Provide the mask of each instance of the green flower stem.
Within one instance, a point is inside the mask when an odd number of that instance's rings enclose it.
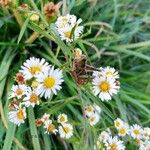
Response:
[[[5,140],[3,148],[3,150],[10,150],[11,148],[14,137],[15,132],[16,128],[16,125],[11,123],[10,122],[8,129],[8,130],[6,134]]]
[[[32,139],[34,150],[41,150],[39,141],[38,137],[37,130],[35,123],[35,119],[33,107],[32,109],[31,105],[28,109],[28,115],[30,128]]]

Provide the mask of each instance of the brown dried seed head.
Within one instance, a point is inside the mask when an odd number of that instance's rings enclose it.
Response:
[[[15,79],[15,81],[19,84],[24,84],[26,82],[23,74],[21,73],[17,73]]]
[[[29,9],[29,8],[28,4],[24,3],[20,5],[19,8],[20,11],[24,11]]]
[[[9,104],[9,109],[12,110],[16,109],[19,105],[19,102],[14,98]]]
[[[41,119],[39,118],[35,120],[35,123],[37,127],[40,127],[43,123]]]
[[[56,5],[52,2],[48,2],[50,3],[45,4],[44,8],[44,12],[47,17],[51,17],[57,15],[59,9],[59,5],[58,4]]]
[[[4,6],[4,7],[8,6],[11,2],[11,0],[0,0],[0,5]]]

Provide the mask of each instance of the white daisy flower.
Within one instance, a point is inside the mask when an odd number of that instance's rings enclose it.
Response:
[[[98,139],[100,140],[98,141],[105,143],[108,139],[110,137],[110,133],[106,131],[102,131],[100,134]]]
[[[118,130],[118,135],[120,136],[124,136],[128,134],[129,132],[129,127],[125,122]]]
[[[57,119],[58,123],[61,123],[62,124],[67,122],[68,120],[68,119],[67,115],[63,113],[64,114],[60,114]]]
[[[44,125],[45,130],[46,129],[45,133],[49,134],[52,133],[56,134],[58,131],[55,127],[55,126],[56,125],[52,124],[52,120],[47,120]]]
[[[135,139],[138,139],[142,138],[143,131],[142,127],[136,124],[134,124],[134,125],[130,127],[130,132],[131,136]]]
[[[79,25],[82,21],[81,19],[77,20],[76,16],[72,15],[71,15],[67,14],[69,15],[59,17],[56,22],[56,24],[55,22],[56,28],[62,40],[65,40],[67,42],[72,42],[74,40],[78,39],[83,31],[83,26],[79,26]]]
[[[56,69],[54,71],[54,67],[53,66],[48,69],[44,70],[44,72],[40,73],[41,74],[37,75],[37,80],[39,83],[39,84],[36,90],[37,92],[40,96],[40,97],[44,96],[46,98],[50,98],[52,94],[55,94],[56,96],[57,92],[58,91],[62,88],[61,85],[64,80],[62,79],[63,77],[62,70]]]
[[[88,118],[88,119],[91,126],[92,126],[96,125],[99,121],[100,117],[100,115],[96,113],[95,113]]]
[[[15,97],[19,99],[22,98],[22,97],[25,93],[27,89],[27,86],[23,84],[21,85],[22,84],[18,85],[13,85],[11,90],[10,97],[11,98],[15,98]]]
[[[105,141],[106,150],[124,150],[125,148],[124,144],[123,146],[123,141],[119,140],[117,136],[113,137],[110,136],[106,142]]]
[[[25,94],[25,96],[23,100],[23,103],[21,104],[23,104],[27,107],[29,107],[31,105],[33,108],[35,105],[39,105],[39,99],[38,94],[29,87]]]
[[[118,129],[123,126],[124,122],[119,118],[118,117],[115,121],[114,119],[114,126]]]
[[[18,107],[17,109],[13,110],[8,113],[8,117],[9,121],[19,126],[21,125],[19,124],[23,124],[25,119],[26,119],[26,112],[25,108]]]
[[[145,139],[150,139],[150,128],[149,127],[145,127],[143,130],[143,135]]]
[[[93,83],[93,92],[95,96],[98,95],[101,100],[104,101],[106,100],[107,101],[111,100],[111,98],[113,95],[118,93],[120,87],[116,84],[116,80],[112,78],[108,78],[102,77],[101,78],[95,77],[93,80],[92,85]]]
[[[111,77],[117,79],[119,78],[119,74],[118,73],[114,68],[108,66],[104,68],[103,68],[101,72],[102,75],[107,77]]]
[[[139,146],[139,150],[150,150],[150,141],[148,140],[144,141],[143,140]]]
[[[77,48],[76,49],[75,47],[74,52],[75,57],[77,57],[81,55],[82,55],[82,53],[81,49]]]
[[[73,134],[73,126],[72,125],[68,123],[65,123],[59,126],[59,133],[61,138],[66,138],[66,139],[70,138]]]
[[[51,115],[46,113],[42,116],[41,120],[44,124],[45,123],[49,120],[50,116]]]
[[[101,73],[103,68],[101,67],[97,69],[101,70],[99,71],[93,71],[93,75],[92,75],[95,79],[95,77],[99,78],[103,76],[102,73]]]
[[[79,25],[82,21],[82,19],[78,19],[77,21],[77,17],[74,15],[67,14],[66,16],[62,16],[58,17],[57,21],[55,23],[57,28],[61,29],[62,28],[66,27],[66,25],[69,25],[73,27],[76,25]]]
[[[94,103],[93,108],[94,108],[94,112],[98,114],[100,114],[102,110],[101,109],[99,106]]]
[[[90,117],[91,116],[94,114],[94,107],[93,109],[92,105],[87,106],[85,107],[85,111],[84,111],[86,116]]]
[[[49,64],[45,61],[46,60],[42,58],[41,60],[38,58],[32,57],[28,59],[27,58],[26,63],[25,61],[22,67],[21,65],[22,70],[21,71],[19,71],[23,73],[26,80],[30,80],[32,78],[37,76],[35,75],[37,75],[49,67]]]

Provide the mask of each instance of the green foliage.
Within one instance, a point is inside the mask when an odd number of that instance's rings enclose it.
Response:
[[[42,5],[45,1],[40,0],[36,1],[30,0],[26,0],[22,2],[28,3],[30,7],[40,15],[41,24],[29,21],[29,17],[22,22],[17,22],[12,9],[0,8],[0,118],[0,149],[8,150],[13,149],[29,149],[40,150],[40,146],[42,150],[57,149],[91,150],[100,132],[108,127],[112,128],[113,120],[119,117],[130,124],[137,123],[143,126],[149,126],[150,122],[150,49],[150,34],[149,25],[150,13],[149,8],[150,4],[150,0],[76,0],[63,0],[63,9],[59,12],[69,12],[83,19],[85,35],[75,43],[71,45],[66,45],[59,37],[54,27],[53,23],[48,23],[45,19],[41,10]],[[21,131],[12,124],[8,125],[7,113],[9,100],[8,97],[10,89],[13,83],[14,76],[18,71],[23,62],[31,56],[35,56],[40,58],[44,58],[50,63],[60,68],[64,71],[64,78],[65,82],[62,89],[56,97],[51,100],[42,102],[34,111],[30,108],[28,109],[29,117],[25,124],[21,127]],[[95,67],[106,66],[113,66],[120,72],[121,88],[120,93],[109,102],[102,102],[99,98],[94,96],[90,91],[90,85],[88,84],[79,88],[71,77],[69,73],[72,69],[71,63],[72,53],[75,44],[83,50],[84,54],[88,56],[88,63]],[[55,118],[59,113],[67,113],[74,128],[74,136],[68,140],[64,140],[52,135],[45,135],[41,127],[37,130],[34,123],[35,119],[42,116],[44,112],[48,112]],[[101,120],[95,127],[90,127],[83,116],[82,111],[84,106],[94,102],[101,107],[103,112]],[[32,33],[38,33],[38,38],[32,43],[26,41],[32,36]],[[126,149],[134,149],[133,144]],[[21,15],[18,13],[18,17]]]

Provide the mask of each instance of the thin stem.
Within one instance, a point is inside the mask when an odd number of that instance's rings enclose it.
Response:
[[[32,107],[30,106],[28,109],[28,115],[30,128],[32,139],[34,150],[41,150],[39,141],[38,137],[37,128],[35,124],[35,120],[34,111]]]

